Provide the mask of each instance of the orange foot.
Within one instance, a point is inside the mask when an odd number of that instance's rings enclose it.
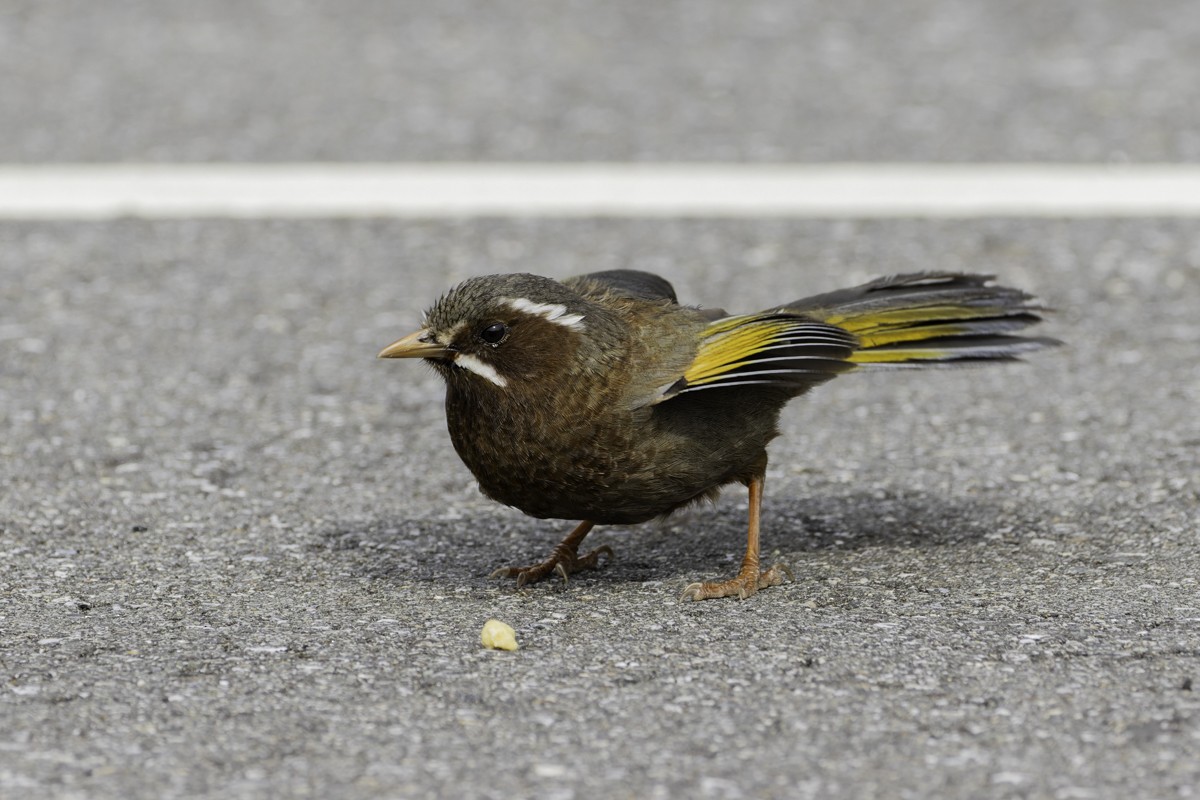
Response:
[[[721,582],[697,582],[686,587],[680,600],[699,600],[735,596],[741,599],[746,599],[760,589],[782,584],[785,574],[789,580],[794,580],[793,574],[789,568],[781,564],[776,564],[760,572],[756,564],[743,566],[735,578]]]
[[[614,551],[607,545],[596,548],[581,556],[578,553],[578,546],[594,526],[592,522],[583,522],[555,548],[550,557],[540,563],[523,567],[502,567],[491,573],[490,577],[516,577],[517,588],[521,588],[527,584],[542,580],[553,572],[559,574],[565,584],[570,574],[587,569],[598,568],[600,555],[606,556],[610,561],[614,556]]]

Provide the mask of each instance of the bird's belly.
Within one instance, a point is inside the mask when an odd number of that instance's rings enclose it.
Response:
[[[629,452],[615,452],[610,448],[569,446],[539,447],[527,442],[498,451],[455,440],[459,455],[478,480],[481,490],[491,498],[540,518],[585,519],[608,524],[627,524],[645,521],[668,512],[711,489],[706,475],[673,475],[664,480],[653,467]]]
[[[631,524],[659,517],[700,498],[711,497],[719,487],[734,481],[745,482],[765,469],[767,443],[775,434],[776,406],[750,414],[730,414],[729,407],[703,399],[697,401],[674,399],[671,403],[640,411],[614,412],[614,404],[593,404],[572,414],[564,406],[527,413],[501,413],[487,404],[458,405],[459,400],[448,394],[448,426],[455,448],[487,496],[540,518],[584,519],[603,524]]]
[[[484,495],[538,518],[585,519],[604,524],[632,524],[655,518],[706,495],[733,479],[729,467],[690,450],[688,441],[665,442],[623,435],[620,430],[579,421],[545,433],[540,429],[512,430],[511,418],[506,436],[492,436],[484,432],[498,429],[462,423],[463,415],[453,415],[449,428],[456,451],[477,479]]]

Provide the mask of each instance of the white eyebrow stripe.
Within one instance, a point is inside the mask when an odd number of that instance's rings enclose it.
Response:
[[[570,328],[583,328],[582,322],[585,317],[581,314],[567,313],[566,305],[560,304],[537,303],[524,298],[503,298],[505,302],[516,311],[537,314],[549,321]]]
[[[492,366],[472,355],[463,353],[457,353],[454,358],[454,364],[474,373],[500,387],[507,387],[507,380],[496,371]]]

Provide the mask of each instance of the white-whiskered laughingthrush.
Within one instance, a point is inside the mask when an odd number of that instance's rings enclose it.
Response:
[[[991,276],[947,273],[904,274],[742,315],[681,305],[668,281],[645,272],[615,269],[558,281],[525,273],[469,278],[445,294],[427,313],[423,328],[384,348],[380,358],[425,358],[445,380],[448,428],[453,444],[486,495],[535,517],[582,520],[541,564],[498,569],[494,574],[515,577],[518,585],[595,566],[607,546],[579,555],[578,546],[595,524],[637,524],[714,495],[726,484],[741,483],[749,489],[748,543],[740,571],[728,581],[692,583],[684,592],[686,598],[745,597],[782,581],[786,567],[759,568],[759,519],[768,444],[777,434],[779,412],[789,400],[840,374],[862,368],[903,368],[1012,360],[1057,342],[1016,333],[1039,320],[1039,307],[1021,290],[991,285]]]

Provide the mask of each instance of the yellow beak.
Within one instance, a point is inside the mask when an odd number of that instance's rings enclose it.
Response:
[[[386,347],[378,353],[378,358],[446,358],[448,350],[444,346],[434,341],[431,332],[427,329],[422,329],[400,339]]]

